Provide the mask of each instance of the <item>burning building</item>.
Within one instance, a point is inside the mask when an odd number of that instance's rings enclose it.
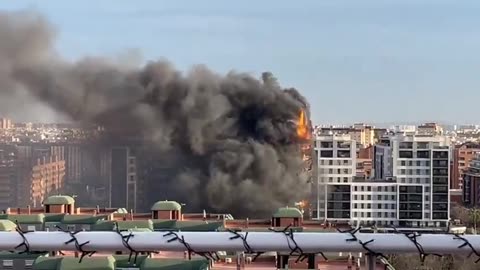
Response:
[[[218,74],[201,65],[192,67],[188,72],[179,72],[171,63],[164,61],[152,61],[142,67],[120,66],[103,58],[89,57],[72,63],[59,57],[55,52],[52,28],[46,20],[37,14],[24,13],[18,14],[0,13],[0,33],[0,39],[8,43],[0,48],[0,65],[6,64],[7,69],[0,68],[0,89],[13,89],[17,86],[58,113],[80,123],[97,124],[108,130],[116,130],[118,136],[103,138],[109,146],[115,138],[133,135],[140,143],[142,151],[136,153],[138,178],[135,190],[145,190],[144,197],[158,198],[159,186],[169,186],[168,199],[183,202],[192,210],[230,211],[238,215],[255,214],[262,215],[282,206],[288,205],[305,198],[308,193],[307,183],[308,177],[302,169],[304,165],[298,143],[309,141],[310,129],[308,122],[308,102],[295,88],[282,88],[272,73],[266,72],[259,79],[245,73],[231,72],[225,75]],[[148,176],[149,169],[160,173],[161,169],[141,161],[148,152],[151,160],[160,157],[171,165],[161,179]],[[0,90],[0,99],[7,99],[12,103],[26,101],[15,99],[15,91]],[[299,110],[301,123],[297,129],[289,121],[298,117]],[[122,172],[122,182],[112,177],[111,184],[124,184]],[[17,45],[18,35],[24,38]],[[141,181],[145,187],[138,186]]]

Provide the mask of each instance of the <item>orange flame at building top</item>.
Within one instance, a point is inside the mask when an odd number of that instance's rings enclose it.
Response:
[[[297,136],[301,139],[309,140],[310,139],[310,135],[308,123],[307,118],[303,109],[302,111],[301,109],[299,117],[297,124],[297,130],[296,128],[297,133]]]

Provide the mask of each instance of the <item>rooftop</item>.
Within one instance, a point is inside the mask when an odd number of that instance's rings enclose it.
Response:
[[[286,207],[284,208],[279,208],[273,215],[274,218],[302,218],[303,216],[302,212],[297,208],[294,208]]]
[[[58,195],[54,195],[56,196],[51,196],[44,200],[43,204],[46,205],[69,205],[74,204],[75,200],[70,196]]]
[[[181,205],[178,203],[174,201],[159,201],[155,203],[151,208],[152,211],[180,211],[181,209]]]

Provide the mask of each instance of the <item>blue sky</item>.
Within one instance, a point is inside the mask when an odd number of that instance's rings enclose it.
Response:
[[[295,86],[309,99],[312,109],[312,117],[316,123],[331,123],[415,121],[435,121],[465,123],[480,122],[478,115],[480,76],[480,1],[440,0],[314,0],[308,1],[254,0],[232,1],[219,0],[205,1],[164,1],[156,0],[130,1],[122,0],[72,1],[59,0],[39,1],[0,1],[0,10],[34,9],[42,13],[54,24],[58,32],[57,48],[66,58],[77,59],[87,55],[116,55],[131,49],[141,51],[144,60],[165,58],[175,63],[178,68],[184,70],[195,64],[206,64],[216,71],[223,73],[233,69],[258,74],[264,71],[272,71],[284,86]]]

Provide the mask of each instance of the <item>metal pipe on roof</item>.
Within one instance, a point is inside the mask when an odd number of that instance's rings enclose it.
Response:
[[[241,232],[237,233],[225,232],[121,232],[125,237],[120,236],[117,232],[83,231],[74,234],[59,231],[53,232],[38,231],[25,233],[11,232],[0,232],[0,250],[11,251],[24,251],[28,245],[29,251],[79,251],[79,245],[82,251],[129,251],[129,248],[136,251],[183,251],[188,250],[192,252],[243,251],[249,253],[275,251],[289,253],[293,251],[305,253],[334,252],[407,253],[417,253],[421,251],[426,254],[469,254],[480,249],[480,235],[465,235],[461,237],[449,234],[424,234],[413,237],[398,233],[391,234],[383,233],[325,233],[303,232],[286,233],[282,232]],[[131,233],[133,237],[126,237]]]

